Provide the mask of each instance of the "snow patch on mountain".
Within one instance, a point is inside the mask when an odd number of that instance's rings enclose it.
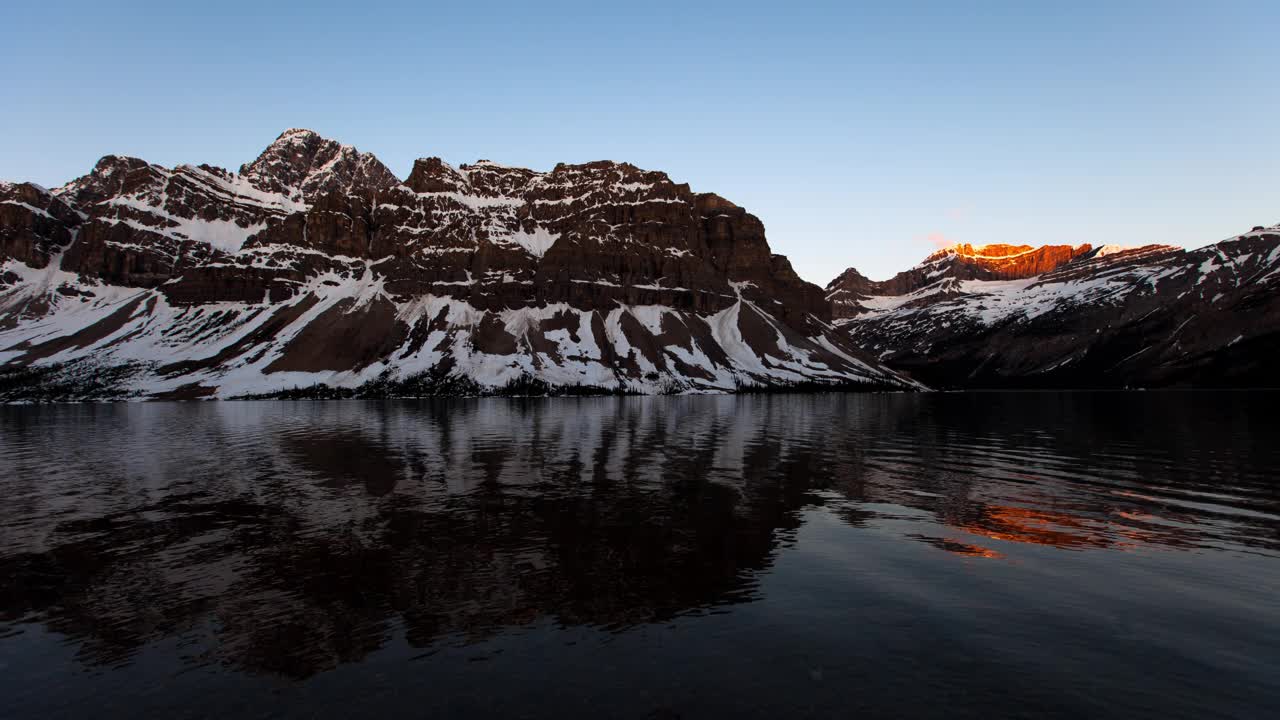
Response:
[[[504,238],[505,240],[518,245],[537,258],[541,258],[555,243],[560,237],[560,233],[553,233],[542,227],[537,227],[531,232],[521,229],[514,232]]]

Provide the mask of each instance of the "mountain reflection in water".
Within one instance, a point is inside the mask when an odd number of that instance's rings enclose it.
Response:
[[[607,714],[758,712],[881,712],[891,685],[876,680],[884,672],[923,683],[916,703],[977,690],[966,674],[1039,662],[1030,647],[1062,634],[1055,667],[1098,670],[1095,651],[1136,672],[1138,616],[1195,619],[1161,650],[1173,676],[1199,672],[1204,683],[1241,682],[1244,695],[1183,697],[1169,710],[1251,709],[1278,690],[1264,669],[1280,647],[1263,629],[1280,627],[1280,486],[1274,396],[1238,393],[1028,394],[812,395],[405,402],[135,404],[0,408],[0,578],[0,659],[19,712],[74,714],[77,691],[137,703],[129,678],[172,679],[196,672],[206,687],[232,686],[254,698],[252,677],[298,689],[345,667],[376,667],[378,677],[430,683],[434,667],[457,689],[478,678],[475,661],[513,654],[505,679],[536,672],[541,664],[627,663],[609,649],[615,638],[634,645],[628,654],[658,660],[686,635],[680,655],[736,667],[732,678],[703,664],[589,682],[571,694]],[[1030,709],[1097,714],[1098,681],[1080,680],[1067,701],[1049,691],[1016,690]],[[150,707],[190,715],[235,713],[223,696],[198,704],[151,692]],[[510,713],[491,677],[489,704],[415,705],[415,713]],[[778,676],[790,664],[805,683],[844,677],[788,704]],[[397,708],[371,676],[340,673],[345,688]],[[671,686],[684,682],[741,699],[702,706]],[[964,644],[1010,653],[1004,660],[961,661],[946,649]],[[534,717],[564,706],[561,699],[521,708]],[[607,705],[615,696],[640,698],[626,713]],[[317,701],[301,714],[332,714],[338,707]],[[1243,623],[1228,648],[1221,627]],[[993,709],[958,703],[951,715]]]

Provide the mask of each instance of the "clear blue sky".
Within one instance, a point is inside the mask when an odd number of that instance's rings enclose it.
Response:
[[[547,170],[559,161],[626,160],[730,198],[764,219],[774,251],[788,254],[803,277],[823,284],[850,265],[878,279],[913,264],[940,242],[1205,244],[1280,218],[1280,2],[1138,2],[630,3],[494,2],[402,3],[158,2],[24,2],[7,6],[0,39],[7,62],[0,119],[0,177],[57,185],[86,172],[103,153],[132,154],[163,164],[206,162],[235,169],[288,127],[303,126],[375,153],[403,178],[416,156],[438,155],[455,164],[482,158]]]

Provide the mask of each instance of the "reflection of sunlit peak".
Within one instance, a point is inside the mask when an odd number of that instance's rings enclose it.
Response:
[[[973,534],[999,540],[1053,546],[1061,548],[1106,547],[1110,544],[1102,534],[1090,527],[1087,520],[1057,512],[1038,510],[1015,506],[990,506],[985,516],[977,522],[962,525],[961,529]]]

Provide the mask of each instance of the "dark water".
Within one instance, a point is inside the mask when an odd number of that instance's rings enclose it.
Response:
[[[0,408],[0,715],[7,718],[248,716],[757,717],[1112,717],[1263,718],[1280,716],[1280,394],[1214,393],[817,395],[687,398],[94,405]]]

